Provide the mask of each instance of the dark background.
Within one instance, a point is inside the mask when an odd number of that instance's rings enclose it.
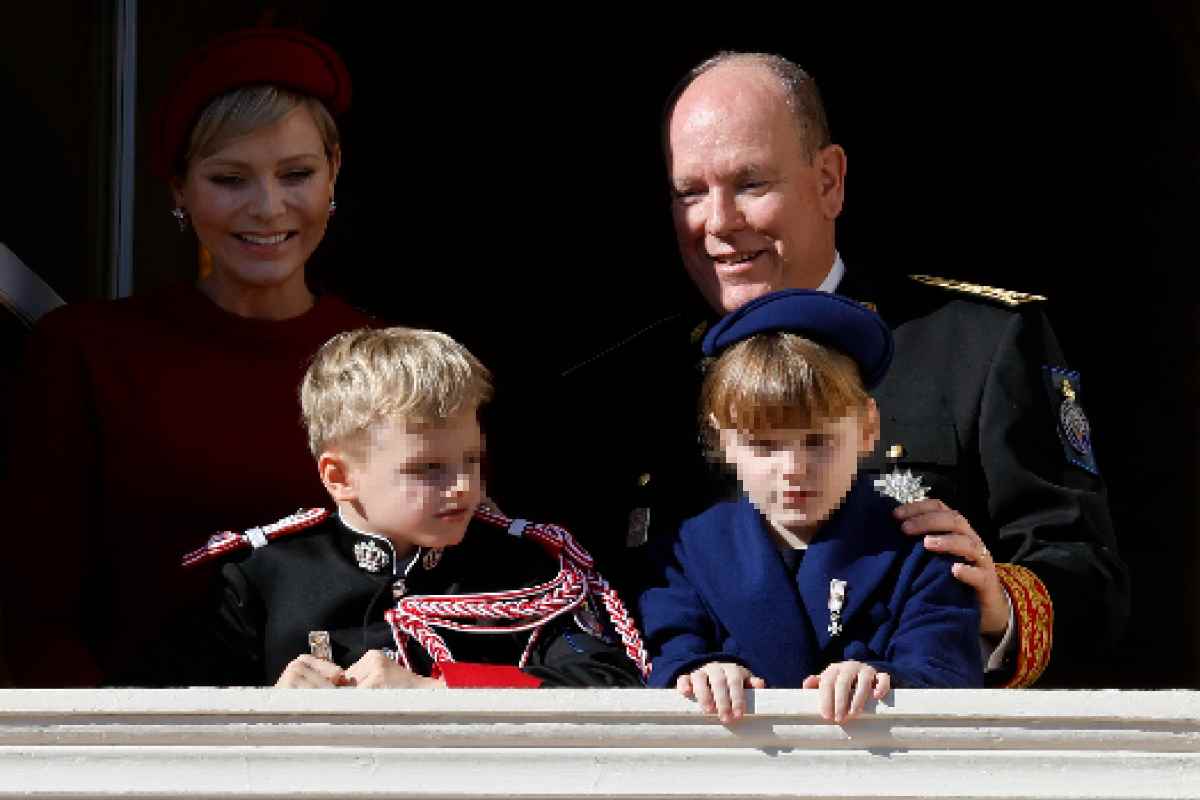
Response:
[[[1120,2],[1105,10],[1000,4],[950,10],[880,11],[867,3],[830,11],[758,9],[731,20],[731,10],[673,5],[674,19],[648,19],[644,9],[597,8],[486,17],[458,9],[415,18],[361,2],[225,2],[141,3],[139,37],[139,106],[145,116],[179,55],[215,33],[269,18],[325,37],[343,53],[356,83],[353,109],[342,122],[346,161],[337,190],[339,211],[313,266],[313,279],[391,320],[444,329],[464,339],[506,381],[531,370],[570,365],[686,301],[690,297],[670,228],[658,128],[663,97],[688,67],[721,49],[768,50],[794,58],[818,79],[836,138],[849,152],[846,210],[839,224],[839,247],[850,269],[943,275],[1049,296],[1051,318],[1074,366],[1079,368],[1124,555],[1133,573],[1134,617],[1124,643],[1093,671],[1092,685],[1200,688],[1200,639],[1197,477],[1197,235],[1200,206],[1200,13],[1191,2]],[[8,186],[0,195],[0,237],[71,301],[97,294],[104,273],[96,217],[105,149],[95,144],[103,116],[105,16],[98,4],[49,0],[7,15],[0,29],[0,95]],[[195,276],[194,241],[175,232],[165,191],[143,169],[137,186],[136,283],[139,292]]]

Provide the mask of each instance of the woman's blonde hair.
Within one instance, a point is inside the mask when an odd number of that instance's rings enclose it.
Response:
[[[710,445],[715,443],[713,436],[719,428],[749,432],[777,428],[811,428],[815,420],[827,420],[862,412],[867,406],[869,397],[863,386],[857,364],[846,355],[798,335],[784,332],[774,332],[755,335],[730,347],[710,365],[703,384],[700,406],[701,425],[708,435]]]
[[[210,102],[201,113],[192,129],[181,163],[177,165],[177,173],[182,176],[194,159],[203,158],[213,154],[230,141],[277,122],[298,108],[303,107],[309,111],[321,137],[327,158],[332,160],[339,147],[340,138],[335,122],[321,100],[272,85],[259,85],[239,88],[219,96]]]
[[[306,372],[300,390],[303,423],[307,431],[310,450],[315,457],[332,445],[347,443],[380,421],[397,420],[419,424],[436,424],[466,411],[473,411],[490,399],[492,390],[490,372],[464,347],[445,334],[426,330],[395,327],[383,329],[363,329],[337,334],[319,349]]]

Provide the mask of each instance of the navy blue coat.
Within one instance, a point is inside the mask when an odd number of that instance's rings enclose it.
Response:
[[[890,513],[897,503],[876,493],[870,476],[860,473],[842,506],[822,525],[793,577],[768,534],[765,520],[747,499],[722,503],[691,519],[657,550],[651,585],[641,594],[640,605],[653,664],[650,687],[673,687],[678,676],[711,661],[740,662],[773,688],[799,687],[808,675],[820,673],[830,663],[858,659],[890,674],[895,687],[980,687],[983,683],[977,602],[973,591],[950,574],[951,559],[924,550],[919,537],[905,537]],[[847,581],[842,633],[830,636],[828,603],[831,578]]]

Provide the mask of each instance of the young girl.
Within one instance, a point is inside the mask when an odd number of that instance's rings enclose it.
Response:
[[[709,368],[701,396],[702,421],[715,457],[734,470],[744,493],[739,501],[718,504],[688,521],[656,552],[652,580],[640,603],[653,664],[649,686],[674,687],[729,723],[745,713],[745,687],[819,688],[823,716],[840,722],[858,715],[871,695],[879,700],[893,687],[965,687],[982,685],[978,611],[972,591],[952,576],[950,559],[924,550],[920,539],[904,536],[891,512],[898,504],[857,468],[859,459],[873,450],[880,430],[878,408],[866,391],[878,385],[891,361],[892,341],[888,328],[874,313],[840,296],[810,290],[787,290],[763,296],[724,318],[705,336],[705,355],[719,356]]]

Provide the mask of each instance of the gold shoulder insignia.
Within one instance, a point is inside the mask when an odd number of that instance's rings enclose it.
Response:
[[[915,274],[907,276],[913,280],[928,285],[968,294],[996,301],[1011,307],[1015,307],[1025,303],[1047,301],[1046,296],[1015,291],[935,276]]]
[[[1023,688],[1031,685],[1040,677],[1050,660],[1053,638],[1053,605],[1045,585],[1032,571],[1019,565],[1004,563],[996,563],[996,570],[1003,586],[1012,602],[1019,640],[1014,674],[1007,684],[999,688]]]

